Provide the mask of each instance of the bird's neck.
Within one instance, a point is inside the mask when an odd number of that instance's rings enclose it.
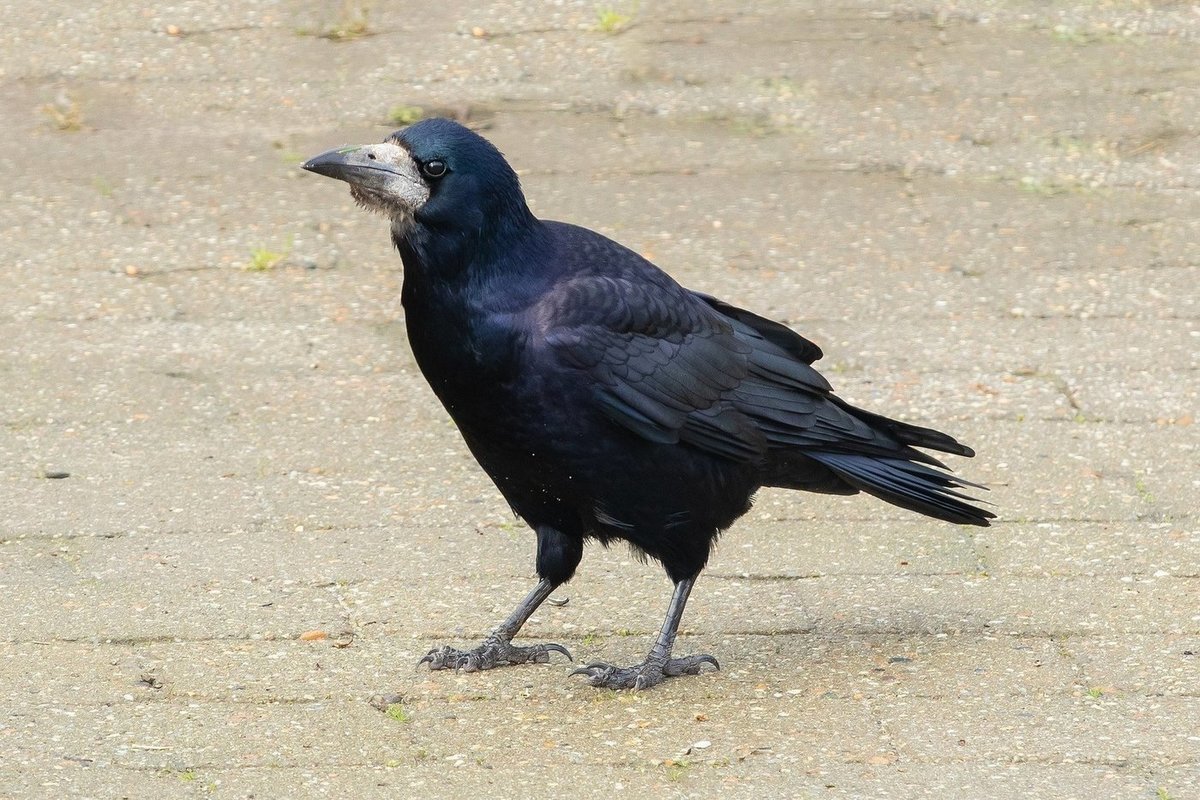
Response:
[[[546,268],[539,256],[545,251],[537,245],[537,240],[546,235],[542,225],[526,208],[524,216],[505,219],[474,227],[462,225],[439,227],[417,224],[400,235],[393,229],[393,241],[404,262],[406,293],[417,292],[423,295],[468,295],[480,292],[492,293],[505,285],[515,288],[535,283]]]
[[[494,400],[496,391],[511,379],[518,356],[521,334],[511,321],[541,290],[542,281],[537,274],[538,259],[526,254],[537,251],[528,238],[539,234],[534,228],[503,242],[490,241],[491,248],[473,250],[445,237],[408,237],[395,241],[404,262],[402,300],[409,342],[420,368],[451,415],[464,427],[487,417],[487,401]]]

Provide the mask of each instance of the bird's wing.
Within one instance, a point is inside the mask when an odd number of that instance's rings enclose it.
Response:
[[[748,372],[748,348],[734,336],[731,327],[673,283],[636,281],[621,278],[588,276],[562,283],[541,303],[536,316],[542,320],[543,341],[561,366],[588,374],[600,409],[614,421],[648,440],[663,443],[687,442],[738,461],[760,456],[766,442],[749,421],[719,403],[723,395],[740,384]]]
[[[561,365],[588,373],[600,408],[613,420],[650,441],[666,443],[683,442],[740,462],[761,457],[771,443],[759,422],[731,401],[738,396],[770,406],[787,405],[789,421],[816,420],[830,387],[820,375],[797,357],[794,344],[779,333],[787,329],[743,311],[743,319],[718,313],[713,303],[670,282],[589,276],[563,283],[543,300],[536,312],[542,339]],[[752,318],[769,333],[749,325]],[[800,348],[810,357],[813,350]]]
[[[740,337],[771,344],[804,363],[811,364],[822,358],[823,354],[819,346],[784,325],[727,303],[707,294],[692,290],[689,292],[731,321]]]
[[[906,458],[940,466],[939,461],[915,449],[911,445],[965,454],[971,452],[945,435],[856,410],[832,394],[832,386],[809,364],[821,355],[818,347],[786,327],[710,297],[684,289],[662,273],[641,273],[629,276],[581,276],[561,283],[534,308],[534,321],[542,342],[561,366],[588,374],[598,406],[613,420],[651,442],[683,443],[738,461],[756,460],[771,450],[821,451]]]

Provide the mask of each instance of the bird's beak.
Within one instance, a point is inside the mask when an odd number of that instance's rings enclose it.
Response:
[[[374,207],[388,206],[396,210],[406,209],[410,212],[424,204],[429,195],[429,188],[420,175],[417,163],[405,148],[391,142],[342,147],[327,151],[310,159],[302,165],[302,169],[349,183],[355,191],[363,191],[355,197]]]
[[[404,148],[389,142],[385,143],[342,147],[327,151],[312,158],[303,164],[303,169],[319,174],[369,188],[384,189],[386,184],[397,178],[421,182],[416,163]]]
[[[363,150],[363,146],[347,146],[330,150],[313,157],[304,163],[302,169],[337,179],[347,180],[349,175],[355,164],[356,156]]]

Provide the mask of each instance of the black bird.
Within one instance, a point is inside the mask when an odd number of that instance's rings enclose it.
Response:
[[[940,462],[915,446],[970,457],[975,453],[948,435],[857,409],[832,394],[831,385],[810,365],[822,356],[821,348],[782,325],[680,285],[641,256],[596,232],[574,225],[536,219],[527,206],[517,176],[493,144],[450,119],[429,119],[392,134],[383,143],[339,148],[311,158],[303,169],[348,182],[356,202],[387,217],[404,266],[402,298],[409,340],[420,368],[460,430],[470,450],[514,510],[536,531],[538,584],[511,614],[475,649],[435,648],[421,660],[433,669],[483,670],[506,664],[547,661],[552,650],[571,656],[558,644],[515,647],[511,639],[540,604],[575,573],[587,540],[624,541],[661,563],[675,586],[664,623],[645,661],[630,668],[594,663],[575,671],[595,686],[641,689],[718,662],[711,655],[671,656],[687,597],[719,534],[749,509],[755,490],[767,486],[836,494],[866,492],[895,505],[953,523],[986,526],[992,515],[955,489],[979,485],[951,476]]]

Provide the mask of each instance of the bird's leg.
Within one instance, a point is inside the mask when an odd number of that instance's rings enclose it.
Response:
[[[553,590],[556,585],[543,577],[534,588],[505,620],[491,632],[481,645],[471,650],[464,651],[446,646],[431,650],[418,662],[418,666],[428,663],[431,670],[453,669],[471,672],[512,664],[533,663],[547,663],[551,652],[562,653],[572,660],[570,653],[561,645],[550,643],[519,647],[511,645],[512,639],[523,625]]]
[[[575,670],[571,674],[585,675],[591,685],[604,688],[641,690],[659,684],[667,678],[687,674],[698,674],[703,664],[710,664],[719,671],[720,667],[713,655],[701,654],[672,658],[671,653],[686,602],[696,577],[690,577],[676,583],[666,617],[655,642],[643,663],[629,667],[619,667],[601,662],[596,662]]]

